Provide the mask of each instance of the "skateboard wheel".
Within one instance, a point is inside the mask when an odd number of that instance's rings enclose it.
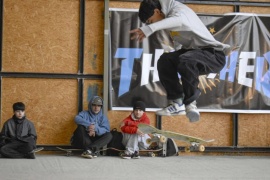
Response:
[[[190,152],[190,147],[185,147],[185,152]]]
[[[166,141],[166,137],[165,136],[161,136],[160,138],[160,142],[163,143],[167,142]]]
[[[147,138],[149,139],[146,139],[146,143],[149,144],[151,144],[151,138]]]
[[[198,150],[201,152],[205,151],[205,149],[204,145],[199,145]]]

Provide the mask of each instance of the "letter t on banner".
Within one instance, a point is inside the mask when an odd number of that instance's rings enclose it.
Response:
[[[115,57],[113,58],[119,58],[123,59],[121,63],[121,67],[120,82],[118,96],[120,96],[129,91],[132,75],[133,67],[135,59],[137,59],[141,57],[143,50],[144,49],[138,48],[118,48],[115,54]]]

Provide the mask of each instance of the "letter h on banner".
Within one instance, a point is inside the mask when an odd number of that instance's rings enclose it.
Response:
[[[164,50],[162,49],[156,49],[155,52],[154,67],[151,67],[152,59],[152,54],[148,54],[144,53],[143,55],[142,66],[142,71],[141,86],[145,85],[149,83],[149,79],[150,71],[153,71],[153,82],[155,82],[159,81],[159,78],[157,68],[157,62],[160,56],[163,54]]]

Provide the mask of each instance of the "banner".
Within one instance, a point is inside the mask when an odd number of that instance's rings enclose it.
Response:
[[[205,76],[200,76],[200,82],[199,87],[202,93],[197,101],[197,105],[200,112],[261,113],[270,113],[270,72],[269,68],[270,62],[270,15],[264,15],[241,13],[229,13],[231,14],[217,15],[197,14],[202,21],[217,40],[226,44],[230,44],[232,49],[230,55],[226,56],[226,64],[222,70],[217,74],[209,74]],[[143,26],[138,17],[138,9],[110,9],[110,33],[111,39],[110,50],[111,54],[110,65],[110,97],[112,110],[130,110],[132,106],[132,102],[137,99],[142,99],[146,104],[148,111],[155,111],[168,105],[168,101],[166,97],[166,92],[159,80],[157,69],[157,62],[161,54],[165,51],[173,51],[173,46],[166,30],[156,32],[141,43],[134,40],[130,40],[130,30]]]

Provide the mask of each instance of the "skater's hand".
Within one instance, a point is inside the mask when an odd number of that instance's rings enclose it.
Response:
[[[89,136],[93,136],[94,138],[95,134],[95,125],[93,124],[91,124],[88,129],[89,131]]]
[[[121,121],[120,128],[124,126],[126,125],[124,124],[126,123],[122,122]]]
[[[90,138],[91,136],[95,137],[95,131],[90,131],[89,134]]]
[[[139,28],[135,29],[134,29],[130,31],[131,36],[131,40],[132,40],[136,39],[137,41],[142,42],[142,41],[145,37],[145,35],[141,29]]]
[[[136,133],[140,136],[144,136],[144,133],[138,129],[137,128],[137,132]]]
[[[89,133],[91,131],[95,131],[95,126],[96,125],[92,124],[88,127]]]

